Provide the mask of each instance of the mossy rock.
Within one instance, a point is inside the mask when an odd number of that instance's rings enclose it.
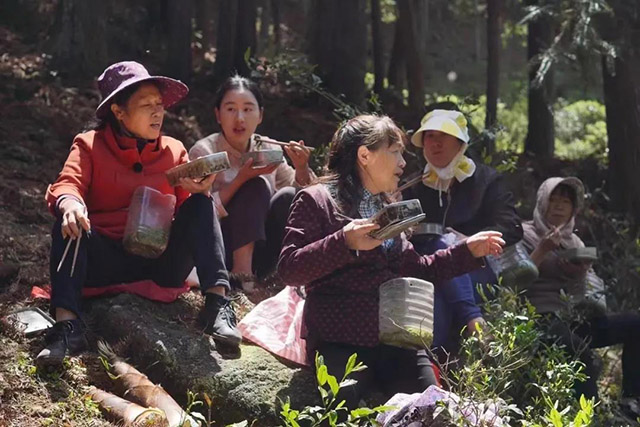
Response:
[[[135,296],[122,294],[113,298],[92,301],[89,305],[89,318],[95,332],[114,344],[124,341],[125,345],[120,344],[122,356],[146,374],[155,382],[159,383],[181,403],[185,403],[187,390],[199,393],[206,392],[213,401],[213,416],[215,421],[222,425],[243,420],[257,420],[255,426],[277,426],[280,403],[290,397],[292,406],[296,408],[319,403],[313,374],[310,369],[291,366],[259,347],[248,344],[241,345],[240,351],[230,353],[223,348],[216,349],[216,345],[210,337],[200,332],[194,322],[198,308],[198,302],[192,297],[183,297],[171,304],[155,303]],[[199,407],[198,411],[207,412]]]

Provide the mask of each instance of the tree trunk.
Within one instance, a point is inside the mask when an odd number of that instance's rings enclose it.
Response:
[[[236,49],[236,33],[237,29],[236,25],[238,12],[238,2],[234,0],[219,0],[219,18],[218,22],[225,24],[218,26],[216,55],[215,68],[215,84],[219,83],[231,75],[234,70],[234,53]]]
[[[407,73],[407,77],[409,89],[409,106],[413,109],[420,111],[424,108],[424,75],[422,59],[418,50],[417,29],[416,14],[411,0],[397,0],[399,15],[398,24],[406,30],[403,33],[403,39],[406,49]]]
[[[55,43],[53,47],[53,63],[57,69],[72,77],[97,76],[108,64],[106,21],[103,17],[107,14],[105,3],[100,0],[60,0],[58,7],[57,23],[54,27],[60,30],[55,37]]]
[[[401,89],[404,88],[406,80],[406,47],[403,41],[404,36],[403,34],[404,30],[398,19],[396,19],[395,25],[393,46],[392,48],[390,61],[387,75],[389,84],[397,89]]]
[[[250,71],[245,59],[248,49],[251,56],[255,55],[257,43],[256,31],[257,9],[256,0],[243,0],[238,2],[237,27],[237,42],[235,51],[234,64],[235,68],[241,75],[248,76]]]
[[[216,45],[216,30],[215,32],[216,24],[216,0],[198,0],[196,18],[198,27],[202,33],[202,51],[207,52]]]
[[[608,191],[611,198],[611,209],[630,212],[638,225],[640,216],[640,146],[640,52],[636,46],[640,46],[640,20],[638,16],[640,5],[622,1],[611,1],[616,19],[609,28],[616,37],[606,37],[620,46],[619,56],[615,61],[614,70],[610,70],[604,60],[602,65],[603,75],[603,84],[607,121],[609,168]]]
[[[372,39],[372,45],[374,69],[375,80],[374,83],[374,92],[378,94],[382,93],[384,86],[384,79],[383,46],[381,36],[381,15],[380,0],[371,0],[371,17]]]
[[[554,36],[552,22],[548,17],[543,16],[529,23],[528,34],[528,57],[530,62],[529,87],[528,132],[525,143],[525,151],[547,159],[554,156],[554,121],[552,108],[554,95],[553,71],[549,69],[542,84],[538,87],[534,87],[533,84],[539,65],[533,65],[532,61],[549,47]],[[538,2],[534,0],[533,4]]]
[[[168,24],[168,28],[167,71],[169,76],[179,79],[189,84],[192,70],[192,54],[191,50],[192,32],[193,0],[170,0],[167,2]]]
[[[365,89],[364,78],[366,71],[367,49],[367,29],[366,0],[312,0],[308,21],[310,26],[310,55],[313,62],[318,65],[317,69],[330,91],[344,94],[348,101],[359,105],[364,101]]]
[[[271,0],[271,6],[273,26],[274,38],[275,51],[278,52],[281,46],[281,15],[280,0]]]
[[[259,18],[260,24],[260,30],[256,42],[256,55],[262,55],[271,49],[272,45],[269,32],[273,15],[271,11],[271,0],[259,0],[259,6],[260,14]]]
[[[488,54],[487,69],[487,83],[485,129],[490,129],[497,123],[497,107],[499,87],[500,64],[501,30],[500,15],[502,7],[502,0],[487,0],[487,50]],[[485,146],[489,154],[495,152],[495,138],[492,133],[488,137]]]

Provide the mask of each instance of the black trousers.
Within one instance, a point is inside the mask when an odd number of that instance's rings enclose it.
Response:
[[[605,347],[618,344],[623,344],[622,368],[623,374],[623,396],[634,397],[640,396],[640,315],[635,313],[628,314],[613,314],[595,317],[585,323],[570,325],[551,315],[546,317],[549,322],[547,326],[550,337],[560,344],[564,344],[570,355],[577,356],[585,365],[585,374],[589,377],[585,382],[577,383],[574,388],[579,397],[582,393],[588,398],[598,398],[597,380],[600,372],[597,362],[591,349]]]
[[[346,400],[346,406],[351,409],[357,408],[361,398],[374,387],[381,390],[384,395],[385,401],[397,393],[412,393],[421,392],[431,385],[437,384],[431,361],[424,350],[419,351],[400,348],[381,344],[375,347],[364,347],[346,344],[332,343],[320,343],[316,350],[322,355],[329,374],[335,376],[339,382],[344,374],[347,361],[353,353],[357,353],[357,360],[365,364],[368,368],[363,371],[351,374],[350,378],[357,380],[357,384],[342,388],[337,400]],[[315,360],[315,351],[309,353],[309,357]]]
[[[185,201],[179,209],[172,224],[168,246],[164,253],[157,259],[148,259],[127,253],[123,248],[121,240],[111,239],[93,230],[88,238],[84,235],[81,239],[73,277],[70,275],[75,244],[72,243],[61,269],[56,271],[68,241],[63,239],[61,233],[61,218],[57,220],[52,231],[52,244],[50,262],[50,269],[52,289],[51,304],[52,311],[58,307],[80,314],[83,287],[99,287],[148,279],[163,287],[181,287],[192,269],[196,266],[202,292],[214,286],[223,286],[229,289],[229,279],[225,264],[223,241],[219,223],[210,199],[200,194],[194,194]]]
[[[246,182],[236,193],[225,208],[229,215],[221,220],[221,225],[227,253],[227,265],[231,270],[233,258],[232,257],[233,251],[255,241],[253,264],[253,270],[261,277],[267,275],[275,269],[281,248],[285,228],[291,204],[296,192],[295,187],[284,187],[271,196],[271,190],[266,180],[260,176]]]

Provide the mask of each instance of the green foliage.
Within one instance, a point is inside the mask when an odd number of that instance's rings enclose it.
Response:
[[[517,25],[522,25],[543,18],[553,20],[558,29],[551,45],[547,50],[533,59],[533,65],[539,65],[533,82],[533,86],[540,86],[546,75],[553,65],[560,62],[576,62],[580,58],[590,57],[603,55],[610,64],[617,55],[616,48],[601,37],[594,24],[600,17],[611,14],[611,9],[606,0],[567,0],[561,1],[543,0],[534,6],[529,6],[524,9],[526,14]]]
[[[563,100],[559,100],[555,109],[555,131],[556,135],[555,144],[556,157],[572,160],[593,156],[597,158],[605,165],[607,161],[607,135],[605,106],[593,100],[582,100],[569,104]]]
[[[497,299],[485,303],[487,325],[464,341],[460,353],[463,364],[450,372],[447,381],[450,388],[460,396],[479,404],[493,402],[503,420],[508,423],[515,421],[524,426],[549,425],[549,420],[553,420],[552,425],[570,426],[589,425],[593,415],[593,402],[583,400],[584,405],[576,407],[572,386],[575,381],[584,379],[581,362],[570,359],[562,348],[545,338],[540,319],[532,305],[525,301],[513,290],[502,288],[497,294]]]
[[[321,355],[317,353],[315,360],[317,386],[322,400],[322,406],[305,407],[301,410],[292,409],[289,400],[282,403],[280,415],[284,426],[289,427],[307,426],[312,427],[320,426],[341,427],[352,427],[370,425],[372,420],[380,413],[394,408],[381,406],[370,408],[363,407],[350,410],[345,405],[344,399],[338,402],[337,397],[342,388],[354,385],[358,381],[348,378],[352,373],[359,372],[367,368],[364,364],[358,362],[356,353],[350,356],[345,368],[345,374],[339,382],[335,376],[329,373]],[[347,421],[339,421],[345,417]]]

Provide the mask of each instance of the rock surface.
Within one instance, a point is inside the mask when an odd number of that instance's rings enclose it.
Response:
[[[243,344],[238,352],[231,352],[223,348],[218,348],[210,337],[200,332],[195,323],[196,314],[201,303],[199,296],[190,293],[171,304],[155,303],[135,296],[122,294],[115,297],[95,300],[89,304],[89,323],[94,332],[116,346],[122,356],[150,377],[154,382],[159,383],[181,403],[185,403],[187,390],[197,393],[207,393],[213,402],[212,414],[215,421],[224,425],[246,419],[250,421],[256,420],[255,426],[277,426],[280,402],[289,397],[293,408],[319,403],[313,375],[310,369],[289,366],[261,348],[248,344]],[[200,407],[195,410],[206,415],[207,409]]]

